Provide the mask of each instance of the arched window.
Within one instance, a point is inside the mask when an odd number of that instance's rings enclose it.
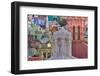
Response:
[[[80,40],[80,26],[78,26],[78,40]]]
[[[75,26],[73,26],[73,40],[75,40]]]

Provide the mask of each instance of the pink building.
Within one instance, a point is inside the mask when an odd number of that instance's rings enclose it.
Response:
[[[68,26],[69,31],[71,31],[73,35],[73,40],[79,40],[83,41],[84,39],[84,33],[87,27],[87,17],[73,16],[67,16],[67,20]]]
[[[67,23],[69,31],[71,32],[73,37],[73,39],[72,43],[73,41],[72,46],[72,55],[79,58],[87,58],[88,56],[88,47],[87,42],[84,37],[84,34],[87,28],[87,19],[88,21],[87,17],[75,16],[67,16]]]

